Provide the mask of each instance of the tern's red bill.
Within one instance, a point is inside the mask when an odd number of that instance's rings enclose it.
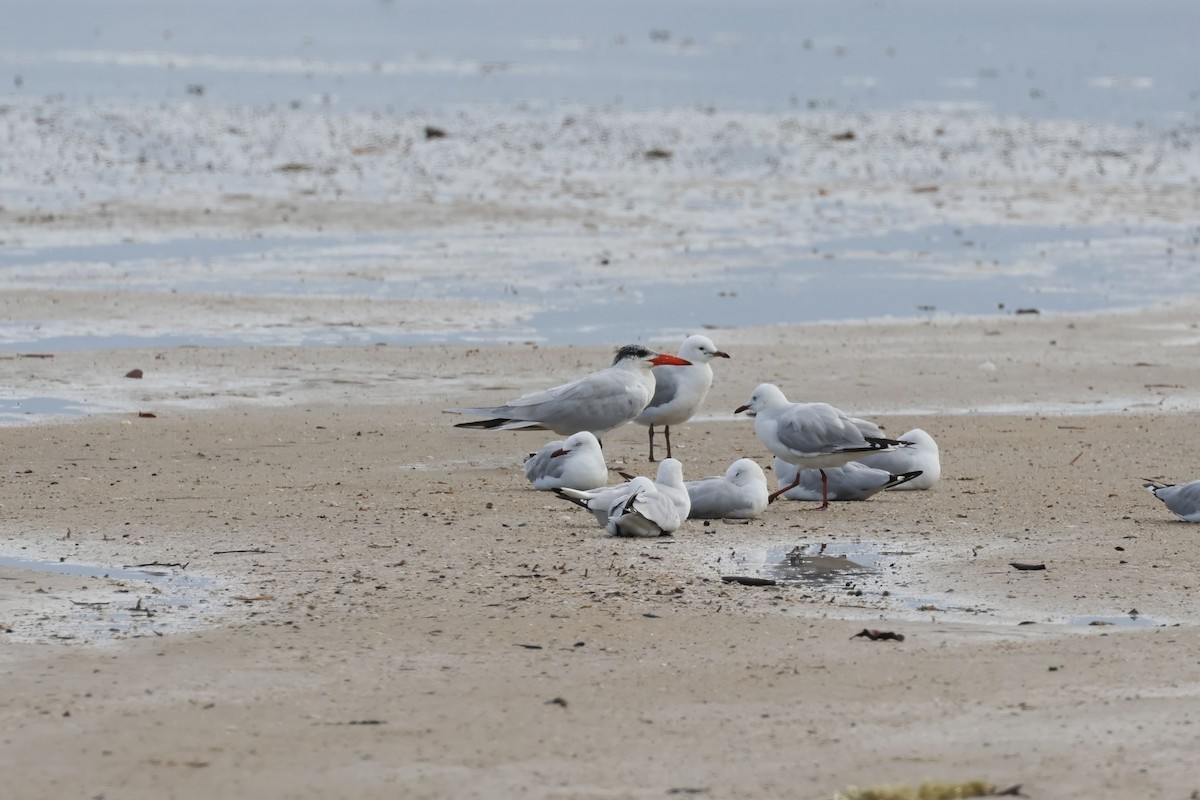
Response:
[[[660,354],[649,360],[653,365],[658,366],[672,365],[681,366],[689,366],[693,363],[674,355]]]

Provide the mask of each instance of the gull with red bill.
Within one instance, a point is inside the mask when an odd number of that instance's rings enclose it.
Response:
[[[652,400],[656,384],[652,368],[665,365],[690,366],[690,362],[677,356],[658,353],[640,345],[625,345],[618,350],[610,367],[583,376],[560,386],[528,394],[501,406],[448,409],[450,413],[479,415],[489,419],[460,423],[454,427],[496,430],[551,430],[564,436],[588,430],[597,436],[634,420]]]
[[[604,486],[608,479],[608,470],[599,440],[590,431],[581,431],[561,440],[551,441],[524,460],[524,474],[536,490],[549,490],[567,488],[586,491]]]
[[[764,382],[756,388],[746,404],[737,408],[734,413],[747,412],[755,417],[755,433],[774,455],[797,467],[821,470],[821,510],[828,507],[828,480],[823,468],[841,466],[871,453],[888,452],[907,446],[906,442],[884,438],[879,427],[868,421],[850,417],[831,405],[823,403],[791,403],[777,386]],[[802,478],[798,473],[795,482],[769,495],[770,503],[799,484]]]
[[[883,491],[902,488],[924,474],[919,470],[897,474],[868,466],[858,461],[851,461],[840,467],[828,467],[820,471],[825,473],[824,490],[828,499],[834,501],[865,501]],[[813,501],[822,499],[822,482],[817,470],[803,469],[776,457],[773,464],[779,487],[795,486],[781,495],[784,500],[808,500]]]
[[[665,366],[655,371],[656,385],[651,401],[634,421],[649,427],[649,461],[654,462],[654,437],[656,424],[662,427],[665,441],[667,459],[672,457],[670,426],[684,423],[697,413],[711,387],[713,375],[709,362],[714,358],[731,358],[728,354],[718,349],[710,338],[696,334],[685,339],[678,352],[679,357],[690,362],[690,366]]]

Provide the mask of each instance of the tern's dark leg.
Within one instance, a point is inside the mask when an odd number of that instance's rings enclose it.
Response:
[[[667,455],[668,459],[672,457],[670,434],[670,430],[669,426],[664,426],[664,436],[666,441]]]
[[[649,433],[649,461],[653,463],[656,460],[654,456],[654,425],[648,425]]]

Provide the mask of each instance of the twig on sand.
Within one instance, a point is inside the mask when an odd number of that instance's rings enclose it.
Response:
[[[886,640],[901,641],[905,639],[904,635],[890,631],[885,631],[869,629],[864,629],[851,637],[851,639],[855,638],[864,637],[872,641]]]
[[[143,599],[139,597],[136,606],[126,609],[129,613],[140,613],[145,615],[148,617],[153,616],[157,613],[155,610],[148,608],[142,606]]]
[[[774,579],[751,576],[727,575],[720,577],[722,581],[728,583],[736,583],[748,586],[776,586],[778,582]]]

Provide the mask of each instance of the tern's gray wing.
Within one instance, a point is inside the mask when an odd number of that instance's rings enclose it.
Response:
[[[488,411],[496,416],[538,421],[553,430],[573,433],[580,430],[606,431],[631,420],[641,412],[650,396],[646,386],[631,370],[610,368],[580,378],[558,387],[528,394],[502,407]]]
[[[568,434],[583,430],[602,433],[629,422],[641,412],[651,396],[648,386],[636,372],[623,368],[612,367],[583,376],[557,387],[527,394],[502,406],[449,409],[455,413],[464,413],[497,418],[491,422],[465,423],[461,427],[494,427],[500,429],[539,426],[561,433]]]

